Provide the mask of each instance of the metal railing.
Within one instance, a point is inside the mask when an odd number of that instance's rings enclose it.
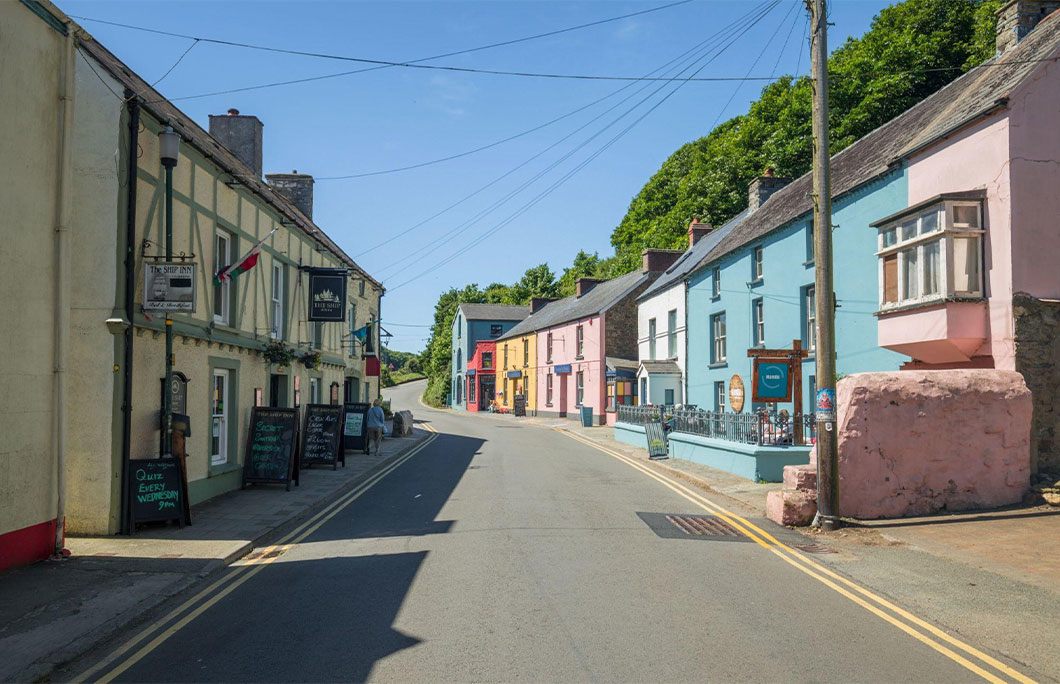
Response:
[[[748,413],[733,413],[655,406],[619,406],[617,421],[639,425],[662,420],[667,423],[669,433],[684,433],[748,444],[763,446],[795,445],[795,420],[786,412],[771,413],[764,410]],[[807,414],[801,417],[803,431],[801,445],[813,445],[816,438],[816,422],[813,414]]]

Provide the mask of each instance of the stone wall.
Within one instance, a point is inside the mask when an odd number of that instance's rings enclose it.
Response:
[[[636,296],[645,288],[641,288],[607,310],[605,317],[605,356],[636,360],[638,357],[637,332],[638,328]]]
[[[943,370],[853,374],[839,381],[837,401],[838,415],[840,515],[866,519],[923,515],[937,512],[994,508],[1020,502],[1030,486],[1030,433],[1032,404],[1031,393],[1019,372],[996,370]]]
[[[1060,301],[1038,299],[1024,293],[1015,293],[1013,300],[1013,312],[1015,331],[1016,368],[1023,376],[1033,396],[1033,418],[1031,434],[1031,472],[1060,472],[1060,409],[1056,406],[1060,399]]]

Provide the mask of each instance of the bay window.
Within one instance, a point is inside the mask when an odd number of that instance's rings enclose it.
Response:
[[[982,205],[980,201],[943,200],[915,213],[878,225],[879,295],[881,309],[956,298],[978,298],[983,296],[982,273]]]

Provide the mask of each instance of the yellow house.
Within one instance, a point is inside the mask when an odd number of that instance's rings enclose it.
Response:
[[[511,338],[501,337],[496,342],[497,375],[496,379],[497,403],[509,410],[514,410],[516,395],[525,397],[527,415],[536,415],[536,369],[537,363],[536,334],[532,332]]]
[[[167,313],[145,308],[147,271],[164,254],[166,194],[158,134],[168,125],[181,137],[173,175],[173,252],[192,268],[190,311],[168,312],[174,333],[174,371],[187,381],[178,411],[192,427],[185,443],[190,499],[193,504],[240,486],[244,442],[251,407],[257,404],[283,406],[370,400],[378,395],[379,309],[383,288],[312,221],[312,176],[297,173],[262,176],[262,122],[235,112],[211,117],[209,133],[160,95],[49,1],[1,2],[0,81],[21,97],[0,99],[0,158],[10,161],[0,169],[0,223],[7,260],[0,272],[0,314],[6,322],[0,333],[0,434],[5,435],[0,480],[0,568],[40,558],[61,542],[63,525],[72,533],[109,534],[127,528],[123,487],[129,459],[158,456],[161,446],[160,416]],[[347,289],[346,322],[309,323],[309,268],[334,268]],[[254,267],[223,283],[215,273],[259,251]],[[268,363],[265,352],[281,344],[295,356],[283,365]]]

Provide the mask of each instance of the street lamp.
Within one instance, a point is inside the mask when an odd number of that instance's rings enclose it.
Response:
[[[178,161],[180,137],[170,126],[166,126],[159,134],[160,161],[165,169],[165,256],[167,263],[173,259],[173,191],[172,172]],[[161,456],[168,456],[172,455],[172,390],[173,368],[173,322],[168,310],[165,321],[165,379],[163,393],[163,422]]]

